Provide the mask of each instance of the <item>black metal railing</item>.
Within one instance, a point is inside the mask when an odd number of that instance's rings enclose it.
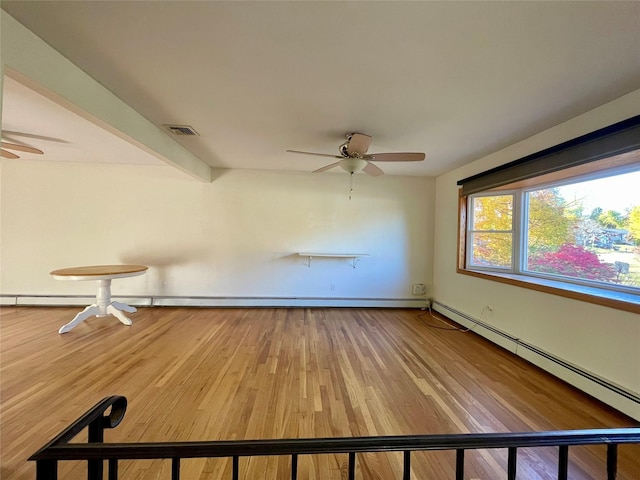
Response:
[[[355,476],[357,454],[368,452],[403,452],[403,480],[409,480],[411,472],[411,455],[412,451],[439,450],[456,450],[456,480],[464,479],[465,451],[473,449],[491,449],[504,448],[508,449],[507,468],[507,479],[516,480],[517,448],[558,446],[558,479],[567,480],[569,446],[607,444],[607,479],[614,480],[617,474],[617,445],[622,444],[640,444],[640,428],[634,428],[511,433],[493,433],[334,438],[183,442],[137,443],[104,443],[104,429],[115,428],[124,417],[128,400],[122,396],[110,396],[101,401],[28,459],[36,462],[36,480],[57,480],[59,461],[79,460],[88,462],[88,480],[103,480],[104,461],[108,462],[108,480],[118,480],[118,460],[153,459],[171,459],[171,480],[179,480],[181,459],[190,458],[217,458],[224,457],[232,459],[232,479],[239,479],[239,458],[254,456],[279,456],[286,455],[291,457],[291,480],[297,480],[298,455],[348,454],[348,479],[353,480]],[[79,433],[88,427],[88,443],[68,443]]]

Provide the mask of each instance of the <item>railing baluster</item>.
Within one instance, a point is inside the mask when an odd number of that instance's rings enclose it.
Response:
[[[36,480],[57,480],[57,460],[38,460],[36,463]]]
[[[615,480],[617,476],[617,444],[608,444],[607,449],[607,480]]]
[[[239,478],[239,457],[235,454],[232,458],[232,479],[234,480],[238,480]]]
[[[100,443],[104,442],[104,417],[100,416],[91,422],[88,426],[88,443]],[[103,480],[103,473],[104,463],[103,459],[93,459],[88,461],[88,480]]]
[[[109,459],[108,466],[109,464],[108,476],[109,480],[118,480],[118,459]]]
[[[355,480],[355,453],[353,452],[349,452],[348,457],[348,479],[351,480]]]
[[[405,449],[404,454],[404,465],[403,480],[410,480],[411,472],[411,451]]]
[[[88,461],[88,471],[87,480],[103,480],[103,473],[104,463],[102,459],[93,459]]]
[[[298,455],[296,454],[292,454],[291,459],[291,479],[293,480],[297,480],[298,460]]]
[[[174,480],[179,480],[180,478],[180,460],[182,460],[178,457],[173,457],[172,459],[171,474],[171,479]]]
[[[464,460],[465,450],[463,449],[457,449],[456,452],[456,480],[463,480],[464,478]]]
[[[517,453],[517,447],[509,447],[508,450],[508,480],[516,480],[516,475]]]
[[[558,480],[567,480],[568,476],[568,445],[561,445],[559,448],[558,471]]]

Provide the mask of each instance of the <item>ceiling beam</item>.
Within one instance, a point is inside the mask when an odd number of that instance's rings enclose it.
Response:
[[[210,182],[212,178],[212,168],[183,147],[157,126],[148,120],[30,31],[5,12],[0,10],[1,54],[2,74],[7,75],[124,140],[134,145],[170,165],[204,182]]]

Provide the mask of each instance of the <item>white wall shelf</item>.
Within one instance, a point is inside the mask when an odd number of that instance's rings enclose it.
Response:
[[[301,252],[297,254],[308,259],[306,264],[309,268],[311,265],[312,258],[316,257],[335,258],[347,258],[352,260],[351,263],[352,268],[355,268],[361,257],[366,257],[370,254],[356,253],[313,253]]]

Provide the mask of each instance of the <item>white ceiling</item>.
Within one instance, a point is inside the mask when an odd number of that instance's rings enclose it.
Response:
[[[329,163],[332,159],[285,153],[286,148],[335,154],[346,133],[356,131],[374,136],[369,152],[425,151],[426,162],[379,165],[390,175],[439,175],[640,88],[640,2],[429,2],[325,1],[321,2],[113,1],[2,1],[2,8],[157,126],[168,123],[191,124],[201,136],[174,139],[211,167],[310,171]],[[150,163],[159,161],[11,80],[4,79],[3,131],[29,133],[31,137],[6,136],[44,150],[48,160]]]

